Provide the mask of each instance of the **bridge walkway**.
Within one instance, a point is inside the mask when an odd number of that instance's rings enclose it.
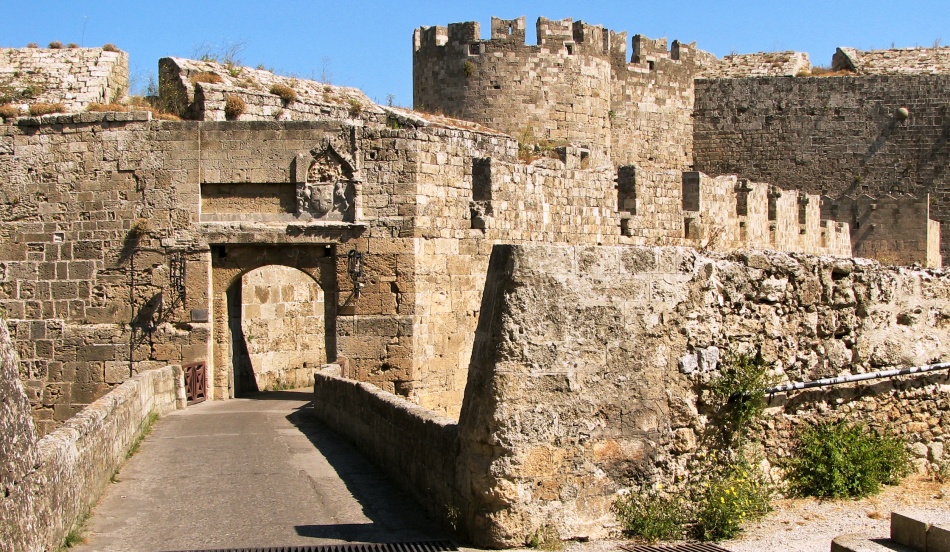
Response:
[[[264,393],[228,401],[206,402],[172,413],[159,420],[138,451],[124,465],[92,513],[82,533],[87,542],[70,550],[83,552],[191,550],[337,544],[352,542],[416,542],[452,538],[424,515],[410,498],[392,487],[383,475],[344,440],[313,419],[310,389]]]

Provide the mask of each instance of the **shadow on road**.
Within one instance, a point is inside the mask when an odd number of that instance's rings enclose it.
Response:
[[[426,515],[408,494],[398,489],[386,478],[384,474],[341,436],[316,419],[313,412],[312,391],[308,389],[262,392],[247,395],[241,398],[253,400],[281,400],[308,401],[285,418],[302,433],[327,460],[352,495],[363,509],[363,514],[373,523],[359,524],[303,525],[294,526],[300,536],[369,543],[399,543],[441,540],[453,540],[455,536]]]

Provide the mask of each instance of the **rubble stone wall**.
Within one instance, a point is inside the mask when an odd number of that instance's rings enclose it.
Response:
[[[837,49],[832,59],[832,69],[852,71],[864,75],[900,75],[946,74],[950,72],[950,47],[934,47],[930,48],[922,47],[866,51],[862,51],[852,48],[842,47]]]
[[[210,61],[175,58],[161,58],[159,62],[160,93],[164,107],[185,118],[209,121],[228,121],[224,106],[229,96],[238,98],[245,104],[242,112],[229,120],[298,121],[347,121],[358,123],[365,119],[377,123],[386,123],[386,113],[358,89],[333,85],[310,80],[279,76],[270,71]],[[278,95],[282,90],[286,97]]]
[[[0,104],[11,103],[20,107],[25,111],[28,105],[35,103],[63,103],[67,110],[73,112],[83,110],[90,103],[108,104],[124,100],[128,95],[129,75],[128,54],[120,51],[112,51],[101,48],[0,48],[0,96],[4,97]]]
[[[735,54],[727,55],[704,68],[700,76],[707,79],[726,78],[767,77],[793,77],[810,70],[810,61],[808,53],[791,51],[783,51],[781,52],[764,52],[749,54]]]
[[[823,76],[816,77],[697,80],[694,126],[695,169],[711,175],[732,174],[789,189],[832,196],[868,194],[877,197],[892,194],[910,193],[919,197],[931,193],[931,218],[944,223],[950,219],[950,193],[946,168],[950,165],[950,121],[945,114],[950,107],[945,92],[950,80],[947,75]],[[941,251],[945,257],[950,251],[950,240],[942,240]],[[907,119],[900,108],[906,108]]]
[[[685,460],[695,453],[714,410],[701,390],[717,373],[730,352],[760,353],[786,381],[797,381],[947,360],[945,345],[950,337],[950,279],[941,271],[882,268],[878,263],[780,253],[741,252],[728,257],[705,257],[681,248],[496,245],[489,268],[459,427],[460,441],[459,489],[474,489],[472,507],[462,515],[482,546],[520,546],[541,527],[553,527],[561,537],[604,537],[617,527],[610,507],[619,492],[637,481],[668,481],[685,472]],[[909,440],[922,460],[942,455],[949,388],[943,374],[787,395],[773,399],[766,434],[768,454],[784,455],[790,446],[790,427],[829,412],[897,432]]]

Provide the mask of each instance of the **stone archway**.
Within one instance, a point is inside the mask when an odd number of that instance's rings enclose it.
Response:
[[[211,246],[213,310],[212,361],[208,374],[211,398],[233,398],[236,393],[275,386],[277,373],[266,374],[267,370],[254,370],[254,354],[260,363],[266,356],[252,345],[247,348],[247,333],[249,326],[242,322],[244,295],[242,282],[248,274],[264,267],[284,267],[316,284],[318,288],[323,311],[321,316],[314,315],[313,320],[320,318],[323,343],[314,354],[314,364],[336,360],[337,264],[335,247],[329,244],[303,245],[268,245],[224,244]],[[278,292],[278,302],[297,303],[294,288]],[[302,351],[288,357],[302,358],[306,353]],[[299,381],[299,373],[293,376],[292,382]],[[270,275],[261,280],[272,279],[280,276]],[[239,379],[242,373],[246,378]]]
[[[309,275],[295,268],[278,265],[268,265],[250,271],[234,281],[228,291],[229,328],[232,336],[232,364],[235,395],[250,392],[313,386],[313,368],[327,362],[325,336],[325,295],[318,283]]]

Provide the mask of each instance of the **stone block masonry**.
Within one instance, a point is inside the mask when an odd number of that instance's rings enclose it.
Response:
[[[874,263],[773,253],[747,253],[717,258],[704,257],[684,248],[496,246],[490,263],[459,426],[460,444],[459,486],[476,490],[466,524],[477,529],[482,546],[520,546],[541,527],[553,527],[562,538],[606,536],[618,528],[610,507],[619,492],[638,482],[669,482],[686,471],[685,460],[692,454],[711,411],[695,390],[720,370],[714,352],[757,351],[789,381],[943,360],[950,333],[939,319],[950,313],[950,282],[944,273],[884,268]],[[817,417],[847,417],[898,432],[922,449],[923,459],[943,446],[948,417],[947,387],[939,376],[777,398],[767,422],[768,451],[787,453],[791,427]]]
[[[886,75],[774,78],[711,79],[697,81],[694,126],[694,149],[695,169],[713,175],[728,173],[786,188],[835,197],[866,195],[875,196],[911,194],[918,197],[931,194],[931,218],[943,224],[950,219],[950,195],[946,168],[950,162],[950,147],[946,138],[950,123],[945,113],[950,108],[945,91],[950,84],[950,75]],[[940,253],[945,257],[950,251],[950,241],[943,239]]]
[[[715,57],[675,41],[668,51],[665,40],[654,41],[638,35],[632,40],[633,55],[627,60],[627,35],[578,21],[537,19],[538,45],[524,44],[524,17],[514,20],[492,19],[492,39],[481,40],[478,22],[455,23],[445,27],[421,27],[414,32],[414,105],[419,111],[440,112],[502,130],[525,144],[575,145],[589,150],[595,166],[609,159],[615,165],[632,163],[683,170],[688,167],[691,124],[689,116],[695,70]]]

